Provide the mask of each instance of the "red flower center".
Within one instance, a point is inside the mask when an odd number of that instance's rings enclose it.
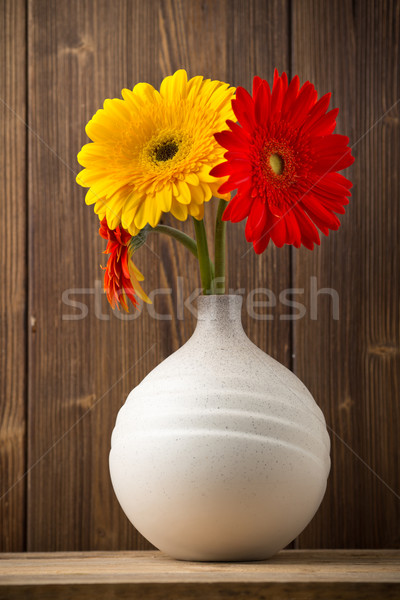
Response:
[[[275,153],[270,155],[269,160],[270,166],[273,171],[276,175],[281,175],[284,169],[284,160],[279,154]]]
[[[263,174],[268,183],[274,187],[280,189],[287,189],[295,180],[297,167],[295,158],[292,149],[288,143],[274,139],[269,139],[261,150],[260,163]]]

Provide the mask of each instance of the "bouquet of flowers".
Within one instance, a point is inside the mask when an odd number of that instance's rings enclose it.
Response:
[[[319,99],[315,87],[308,81],[301,86],[298,75],[289,82],[286,73],[275,71],[272,85],[259,77],[254,77],[252,95],[242,87],[235,88],[226,83],[197,76],[188,80],[185,69],[163,79],[159,91],[147,83],[138,83],[132,90],[122,89],[122,99],[107,99],[86,126],[86,132],[91,141],[81,149],[77,158],[83,169],[77,177],[77,182],[88,189],[85,202],[92,205],[101,222],[99,234],[108,242],[105,252],[109,255],[103,283],[111,306],[128,310],[128,298],[136,308],[139,300],[150,302],[140,283],[144,277],[133,261],[133,256],[153,232],[174,237],[198,259],[203,294],[225,294],[225,230],[227,220],[235,223],[246,219],[245,234],[257,254],[264,252],[271,240],[278,248],[286,244],[311,249],[320,242],[319,231],[326,235],[340,226],[338,215],[343,214],[349,201],[351,182],[338,172],[354,163],[348,137],[334,133],[338,109],[328,110],[331,94],[325,94]],[[204,221],[204,206],[214,196],[219,199],[215,229],[215,256],[210,258]],[[164,213],[169,213],[180,222],[193,218],[195,238],[161,222]]]

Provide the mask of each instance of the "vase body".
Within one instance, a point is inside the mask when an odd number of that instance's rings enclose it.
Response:
[[[154,369],[130,394],[119,412],[113,433],[110,460],[111,479],[118,499],[129,520],[151,543],[174,558],[203,561],[241,561],[266,559],[290,543],[312,519],[323,497],[330,468],[330,442],[323,415],[309,392],[294,374],[262,351],[249,340],[241,326],[241,296],[201,296],[198,300],[198,322],[195,332],[188,342]]]

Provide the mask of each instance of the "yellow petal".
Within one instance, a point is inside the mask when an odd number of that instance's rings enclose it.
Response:
[[[223,82],[221,82],[217,80],[213,80],[207,79],[208,80],[204,80],[203,85],[201,89],[201,98],[203,102],[208,103],[209,100],[212,95],[215,91],[221,84]]]
[[[174,198],[171,207],[171,214],[177,219],[181,221],[185,221],[187,218],[188,214],[188,210],[187,205],[184,205],[179,202]]]
[[[192,78],[191,78],[188,83],[188,98],[194,99],[198,97],[198,94],[203,82],[203,77],[201,76],[196,76]]]
[[[129,261],[129,268],[130,274],[131,276],[133,272],[134,277],[139,281],[143,281],[144,280],[144,276],[131,259]]]
[[[198,205],[192,204],[187,208],[189,208],[189,212],[192,216],[198,220],[202,220],[204,217],[204,204]]]
[[[137,83],[133,89],[133,93],[143,101],[143,103],[152,102],[161,100],[159,92],[151,85],[147,83]]]
[[[134,236],[138,234],[140,230],[132,223],[127,229],[130,234],[130,235]]]
[[[91,185],[92,192],[98,195],[98,197],[110,198],[122,187],[120,182],[116,182],[110,179],[104,178],[102,177],[97,180],[96,183]]]
[[[107,209],[105,202],[102,200],[98,200],[100,201],[97,201],[94,207],[94,211],[96,214],[105,216],[106,214],[106,207]]]
[[[90,142],[90,143],[84,145],[79,152],[77,157],[80,164],[82,164],[81,160],[82,161],[88,162],[94,162],[104,157],[105,149],[104,144]]]
[[[191,197],[192,199],[192,203],[198,204],[198,205],[203,203],[204,201],[205,195],[203,191],[203,189],[201,185],[196,185],[198,186],[190,186]]]
[[[134,223],[135,225],[139,230],[144,228],[144,227],[148,222],[148,217],[149,211],[147,205],[147,197],[146,197],[137,209],[134,219]]]
[[[151,301],[145,293],[139,282],[139,281],[145,280],[143,276],[134,264],[132,260],[129,260],[129,270],[131,282],[135,292],[140,299],[147,303],[151,303]]]
[[[186,182],[184,181],[179,181],[178,180],[177,185],[179,191],[179,195],[177,198],[181,203],[185,204],[189,204],[191,201],[191,197],[190,190]]]
[[[204,202],[208,202],[212,197],[212,192],[208,184],[201,184],[204,194],[205,195]]]
[[[77,183],[83,187],[89,187],[97,183],[102,176],[101,172],[93,169],[89,169],[85,168],[77,175],[76,179]]]
[[[156,199],[155,195],[151,197],[150,210],[148,221],[148,222],[151,226],[152,227],[156,227],[159,222],[162,213],[161,209],[158,204]]]
[[[215,182],[218,179],[208,174],[210,173],[211,167],[209,166],[205,166],[203,165],[201,169],[197,172],[198,178],[199,176],[200,181],[207,183]]]
[[[94,207],[94,211],[96,215],[97,214],[99,219],[102,220],[106,215],[106,209],[104,203],[96,203]]]
[[[130,194],[125,198],[124,203],[124,212],[134,212],[137,207],[141,202],[143,199],[143,195],[137,192],[137,190],[132,190]]]
[[[144,102],[142,98],[136,94],[133,90],[123,89],[121,93],[128,106],[137,111],[139,111],[143,108],[144,104]]]
[[[172,190],[170,186],[165,186],[156,193],[156,200],[158,205],[163,212],[169,212],[171,207],[172,201]]]
[[[115,126],[115,121],[114,123],[105,117],[100,122],[94,118],[90,120],[86,126],[85,131],[88,137],[94,141],[101,141],[109,143],[113,140],[117,140],[120,134],[119,132],[119,128]]]
[[[100,200],[99,199],[98,195],[93,192],[92,189],[89,189],[86,194],[85,199],[85,203],[88,205],[90,205],[95,203]]]
[[[147,223],[154,227],[157,225],[161,217],[161,209],[158,207],[155,195],[147,195],[142,203],[138,207],[134,218],[134,222],[135,226],[139,229],[143,229]]]
[[[120,219],[119,214],[114,211],[108,207],[106,207],[106,215],[107,223],[110,229],[115,229],[119,224],[120,223]]]
[[[134,219],[135,214],[133,211],[129,212],[128,212],[123,211],[121,215],[121,224],[124,229],[129,230],[130,225],[131,226]]]
[[[229,192],[225,194],[221,194],[218,192],[218,188],[222,185],[222,183],[228,179],[229,178],[224,178],[214,183],[209,183],[208,185],[210,188],[213,196],[217,198],[221,198],[227,201],[229,201],[231,197],[231,193]]]
[[[116,120],[116,121],[120,126],[120,118],[127,120],[131,119],[130,118],[130,113],[125,104],[124,100],[116,98],[114,99],[106,99],[103,106],[108,116]]]
[[[199,185],[199,180],[198,176],[194,173],[187,173],[189,174],[185,174],[184,179],[188,184],[196,186]]]
[[[175,101],[175,102],[181,98],[184,99],[187,95],[187,75],[186,70],[180,69],[171,76],[166,77],[162,82],[160,88],[160,93],[162,97],[170,101]]]

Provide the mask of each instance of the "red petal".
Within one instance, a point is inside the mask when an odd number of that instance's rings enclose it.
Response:
[[[232,108],[240,124],[245,125],[249,130],[253,130],[256,124],[255,119],[254,110],[254,106],[252,98],[245,89],[239,87],[236,91],[236,98],[232,102]]]
[[[273,225],[274,225],[275,219],[266,206],[266,220],[263,229],[258,231],[253,242],[254,249],[258,255],[265,250],[271,238],[270,232]]]
[[[288,88],[288,77],[286,72],[283,72],[281,76],[282,91],[283,95],[286,95]]]
[[[349,147],[344,153],[338,156],[323,157],[319,158],[315,166],[315,171],[324,175],[330,172],[339,171],[348,167],[352,165],[355,159],[351,154],[351,150]]]
[[[240,194],[238,193],[229,203],[223,214],[223,221],[229,220],[234,223],[239,222],[248,217],[250,211],[252,206],[252,200],[249,196]]]
[[[252,97],[245,88],[239,86],[236,91],[236,98],[235,100],[236,104],[240,104],[247,112],[248,116],[252,118],[252,124],[255,125],[254,118],[254,102]]]
[[[310,136],[325,136],[331,134],[334,130],[336,126],[336,120],[339,110],[340,109],[333,109],[328,113],[319,118],[307,131]]]
[[[351,181],[341,174],[339,173],[329,173],[324,177],[322,181],[331,185],[340,185],[348,189],[348,190],[352,188],[353,185]],[[348,194],[350,193],[349,191]]]
[[[323,177],[317,177],[315,181],[311,187],[314,191],[316,195],[322,193],[324,196],[334,200],[340,199],[341,201],[346,197],[351,195],[350,189],[339,183],[331,176],[336,175],[340,175],[335,173],[329,173]],[[351,188],[351,182],[347,181],[350,186]]]
[[[127,279],[130,279],[130,276],[128,263],[129,259],[128,250],[125,246],[125,251],[121,259],[121,263],[122,271],[124,275]]]
[[[297,249],[301,244],[301,233],[297,221],[295,217],[292,209],[287,212],[284,217],[285,218],[286,226],[288,233],[288,239],[287,243],[293,244]]]
[[[264,125],[267,122],[270,115],[270,110],[271,94],[269,86],[267,82],[263,82],[259,87],[255,97],[255,117],[257,121],[260,125]]]
[[[264,79],[263,81],[259,76],[255,76],[253,79],[253,86],[252,91],[253,99],[255,99],[256,94],[259,87],[263,82],[266,83]]]
[[[295,128],[300,127],[307,116],[312,107],[316,103],[317,93],[313,85],[309,83],[303,85],[297,98],[293,104],[291,109],[288,113],[288,118],[290,118],[292,127]]]
[[[219,164],[212,168],[209,174],[210,176],[217,177],[224,177],[229,175],[233,173],[233,169],[230,162],[225,162]]]
[[[237,135],[230,131],[223,131],[214,134],[214,137],[218,143],[223,147],[229,150],[234,150],[241,147],[247,147]]]
[[[260,254],[265,251],[265,250],[269,243],[270,239],[271,239],[269,234],[265,233],[260,237],[260,238],[254,241],[253,242],[253,247],[256,254]]]
[[[271,121],[277,118],[281,110],[283,97],[283,85],[280,77],[274,83],[272,92],[271,101],[270,117]]]
[[[299,225],[302,237],[302,243],[308,247],[310,246],[305,243],[305,239],[311,241],[311,249],[313,248],[312,243],[314,242],[319,245],[320,244],[320,240],[318,232],[315,226],[309,218],[303,211],[301,207],[298,204],[294,206],[292,210],[296,218]]]
[[[341,152],[345,151],[348,143],[349,143],[349,139],[347,136],[336,134],[332,134],[314,138],[312,145],[313,150],[323,156],[328,155],[336,154],[340,155]]]
[[[237,150],[235,151],[228,151],[224,153],[224,158],[228,161],[230,161],[234,159],[240,159],[249,161],[249,153],[243,150]]]
[[[294,102],[297,97],[299,90],[299,77],[296,75],[292,80],[286,93],[282,107],[282,116],[286,116],[287,113],[290,109]]]
[[[322,205],[328,210],[335,213],[340,214],[345,214],[345,210],[344,205],[336,201],[328,199],[319,195],[318,198]],[[346,204],[348,204],[348,200],[346,198]]]
[[[274,216],[274,222],[269,232],[272,240],[277,247],[281,247],[285,244],[287,237],[287,231],[285,223],[284,218],[276,219]]]
[[[229,178],[229,180],[225,182],[219,187],[218,192],[221,194],[225,194],[230,192],[236,189],[237,188],[237,184]]]
[[[251,173],[237,169],[230,177],[229,182],[236,185],[236,188],[239,184],[246,183],[247,183],[251,177]]]
[[[310,194],[302,199],[301,203],[304,207],[304,209],[310,217],[323,233],[325,233],[324,229],[328,228],[333,230],[337,230],[340,226],[340,222],[336,215],[331,212],[327,209],[323,207],[321,203],[314,199],[313,200]]]
[[[253,229],[253,239],[259,238],[266,230],[267,223],[269,214],[269,211],[266,206],[263,202],[259,201],[259,219]]]
[[[134,290],[131,285],[127,285],[129,286],[125,288],[125,291],[127,295],[131,301],[134,306],[137,306],[137,299],[134,293]]]
[[[232,132],[241,139],[244,143],[249,143],[247,142],[251,141],[251,137],[248,133],[247,130],[242,127],[237,123],[229,119],[226,122],[226,123]]]
[[[252,204],[251,208],[246,224],[246,237],[248,241],[253,240],[255,235],[256,231],[260,226],[266,220],[265,207],[263,203],[257,198]]]
[[[303,126],[303,130],[306,131],[322,116],[326,113],[330,102],[331,96],[331,92],[321,97],[311,109],[308,116],[306,121]]]

